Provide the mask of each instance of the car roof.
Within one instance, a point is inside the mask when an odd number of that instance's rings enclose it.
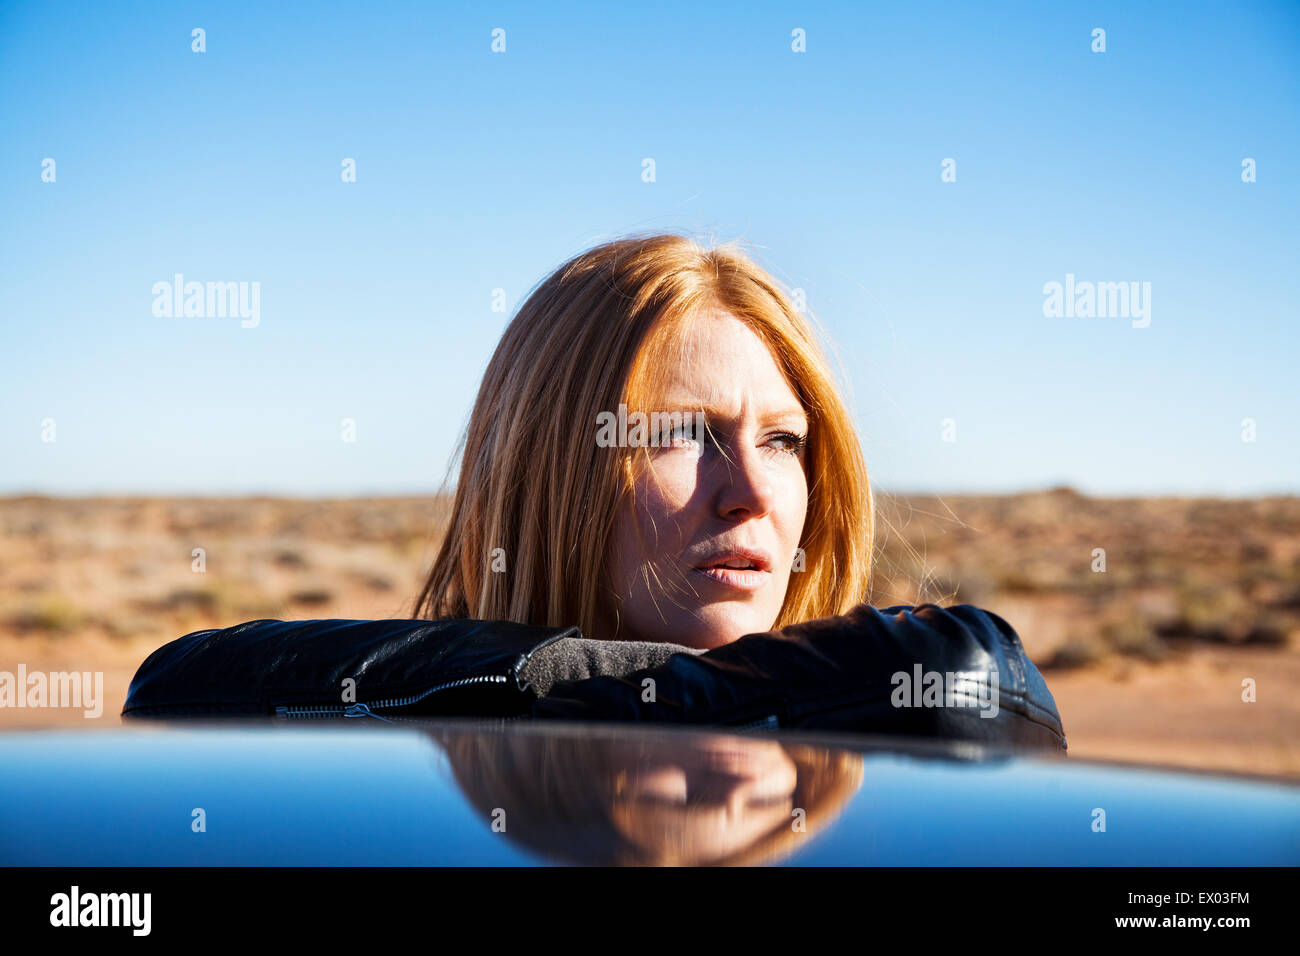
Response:
[[[1295,782],[1092,762],[1041,752],[1013,752],[967,742],[639,725],[574,724],[468,720],[360,721],[125,722],[120,729],[87,731],[53,729],[0,733],[0,862],[9,865],[542,865],[558,863],[761,863],[910,866],[1294,865],[1300,861],[1300,787]]]

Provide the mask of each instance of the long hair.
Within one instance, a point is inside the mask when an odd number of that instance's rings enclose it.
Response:
[[[707,250],[684,236],[659,234],[623,238],[593,247],[565,263],[537,286],[508,326],[486,370],[463,441],[459,476],[447,530],[415,607],[414,617],[501,620],[548,626],[578,625],[588,637],[618,637],[593,632],[600,611],[615,600],[605,571],[618,507],[630,491],[635,449],[602,447],[595,439],[598,413],[644,405],[663,376],[663,362],[646,359],[670,351],[676,333],[711,309],[725,310],[744,322],[766,343],[810,420],[805,464],[810,497],[802,536],[803,570],[796,564],[775,626],[842,613],[866,598],[874,535],[872,495],[856,432],[811,324],[772,278],[732,243]]]
[[[546,861],[585,865],[674,865],[751,866],[779,862],[827,832],[862,784],[865,770],[862,753],[801,742],[738,737],[728,739],[730,746],[742,748],[780,746],[795,767],[796,781],[788,806],[804,811],[803,828],[793,828],[789,815],[750,842],[714,859],[701,860],[685,829],[668,825],[651,809],[631,804],[621,797],[619,783],[637,762],[632,754],[653,740],[670,741],[675,752],[688,755],[700,739],[696,736],[659,738],[649,729],[603,728],[521,725],[508,733],[485,732],[480,728],[462,729],[452,725],[427,732],[443,752],[458,787],[484,821],[504,809],[507,837],[516,844],[541,855]],[[705,809],[696,798],[670,810],[680,825]]]

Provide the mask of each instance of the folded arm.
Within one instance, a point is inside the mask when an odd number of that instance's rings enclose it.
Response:
[[[563,720],[640,721],[921,735],[1063,749],[1066,742],[1053,697],[1010,626],[997,615],[968,605],[877,608],[864,604],[843,615],[749,636],[703,653],[672,645],[621,644],[583,639],[578,629],[471,620],[285,621],[265,620],[189,634],[158,649],[142,664],[132,682],[123,717],[156,717],[277,714],[284,716],[474,716]]]
[[[879,609],[862,603],[845,615],[791,625],[777,631],[750,635],[697,656],[675,655],[667,664],[618,677],[608,676],[555,686],[531,708],[535,718],[754,725],[968,739],[1065,750],[1065,736],[1054,699],[1013,629],[999,616],[967,604],[944,608],[932,604]]]

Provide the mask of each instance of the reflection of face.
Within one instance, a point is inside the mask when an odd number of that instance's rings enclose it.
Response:
[[[633,493],[617,514],[610,578],[619,599],[619,636],[627,639],[675,643],[704,649],[772,628],[784,600],[807,509],[808,492],[803,449],[809,423],[800,402],[763,341],[743,321],[725,312],[711,312],[689,324],[680,341],[682,360],[674,361],[664,394],[652,412],[705,410],[708,429],[704,438],[686,437],[670,446],[649,448],[649,468],[639,469]]]
[[[795,764],[778,742],[710,734],[683,746],[681,742],[630,743],[623,746],[635,757],[621,783],[613,813],[614,825],[629,841],[668,862],[690,864],[712,862],[742,850],[777,827],[791,824],[797,774]]]

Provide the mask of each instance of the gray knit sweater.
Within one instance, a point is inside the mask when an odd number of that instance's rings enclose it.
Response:
[[[554,685],[563,681],[580,680],[596,676],[623,676],[643,668],[660,666],[677,653],[700,654],[703,650],[668,643],[600,640],[581,638],[564,638],[535,652],[521,672],[521,676],[534,686],[539,697],[546,697]]]

